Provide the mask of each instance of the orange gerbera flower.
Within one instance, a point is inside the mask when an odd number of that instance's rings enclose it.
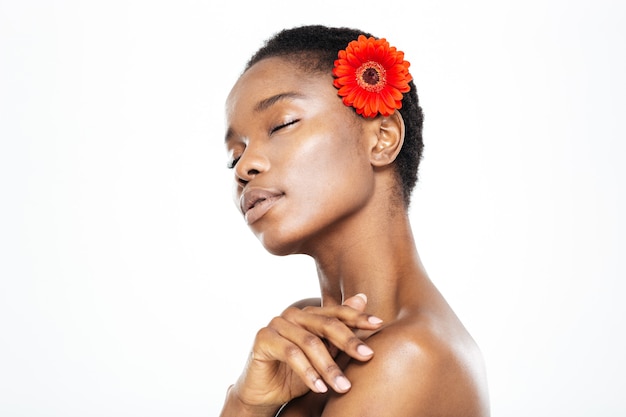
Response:
[[[358,113],[366,117],[376,117],[379,113],[384,116],[389,116],[397,109],[401,109],[403,93],[410,91],[409,82],[413,79],[408,70],[410,63],[404,60],[404,53],[389,45],[386,39],[367,38],[361,34],[357,40],[349,43],[345,50],[339,51],[338,58],[334,63],[333,73],[335,77],[334,84],[345,105],[354,107]]]

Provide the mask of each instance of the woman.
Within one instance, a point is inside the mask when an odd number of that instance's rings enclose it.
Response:
[[[407,213],[422,151],[422,116],[415,87],[403,54],[383,40],[354,29],[306,26],[282,31],[273,37],[253,56],[228,96],[226,146],[234,174],[236,202],[249,226],[267,250],[275,255],[306,254],[315,260],[322,297],[294,303],[257,333],[249,360],[239,380],[229,388],[221,417],[270,416],[413,416],[488,416],[489,405],[482,359],[478,347],[429,278],[420,261]]]

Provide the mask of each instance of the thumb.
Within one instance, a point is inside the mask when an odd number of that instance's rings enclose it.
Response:
[[[355,295],[344,300],[343,305],[348,306],[358,311],[363,312],[365,309],[367,302],[367,297],[364,293],[360,293]]]

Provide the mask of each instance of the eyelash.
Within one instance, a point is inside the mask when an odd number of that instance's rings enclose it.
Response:
[[[300,120],[299,119],[295,119],[293,120],[292,120],[283,124],[279,125],[275,127],[270,130],[270,135],[286,127],[296,123]]]
[[[275,133],[284,128],[299,122],[299,119],[295,119],[290,121],[272,128],[269,132],[270,136]],[[241,157],[236,157],[238,158],[235,158],[227,164],[227,168],[230,169],[234,169],[234,168]]]
[[[238,158],[235,158],[231,161],[227,163],[227,169],[234,169],[234,168],[239,160],[240,158],[241,157],[236,157]]]

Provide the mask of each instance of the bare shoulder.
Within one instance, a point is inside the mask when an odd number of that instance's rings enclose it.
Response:
[[[383,415],[406,416],[448,416],[485,417],[489,415],[489,404],[482,356],[476,344],[460,323],[426,315],[405,317],[391,324],[369,338],[367,342],[376,353],[369,363],[350,362],[345,369],[346,376],[352,381],[352,390],[347,394],[330,396],[323,412],[323,416],[379,416]]]
[[[482,354],[471,336],[453,314],[430,314],[422,312],[407,315],[391,323],[375,334],[367,338],[366,342],[375,352],[374,357],[364,364],[341,356],[336,359],[353,385],[347,394],[328,393],[324,394],[310,393],[291,402],[279,415],[284,416],[363,417],[392,415],[396,417],[444,416],[455,417],[486,417],[490,415],[488,394]],[[291,305],[301,308],[319,305],[320,299],[304,299]]]
[[[308,298],[299,300],[291,304],[290,307],[294,307],[302,309],[306,307],[317,307],[321,306],[321,298],[317,297],[313,297],[315,298]]]

